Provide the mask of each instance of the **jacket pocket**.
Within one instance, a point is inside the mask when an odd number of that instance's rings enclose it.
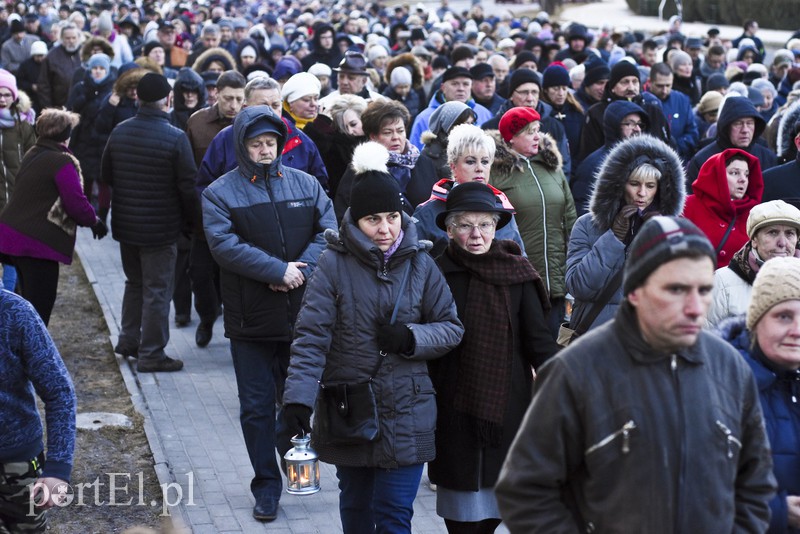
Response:
[[[432,432],[435,430],[437,410],[435,396],[435,391],[430,377],[426,374],[414,374],[412,377],[412,385],[413,389],[412,396],[415,434],[422,434]]]
[[[632,442],[632,436],[638,429],[637,425],[633,419],[628,419],[623,425],[609,433],[585,449],[584,454],[588,466],[591,471],[602,467],[631,452]]]
[[[725,455],[728,459],[733,460],[738,458],[739,452],[742,448],[742,444],[740,440],[727,425],[717,418],[715,425],[719,432],[722,436]]]

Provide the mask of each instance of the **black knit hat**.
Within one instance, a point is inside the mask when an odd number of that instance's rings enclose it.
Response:
[[[472,75],[468,69],[464,67],[456,66],[450,66],[444,73],[442,79],[442,83],[458,78],[462,78],[463,77],[467,78],[472,79]]]
[[[514,71],[510,76],[508,94],[510,95],[521,85],[527,83],[536,83],[541,89],[542,83],[537,72],[529,69],[523,68]]]
[[[702,231],[689,220],[681,217],[663,216],[656,216],[651,218],[642,226],[630,246],[624,269],[623,291],[626,296],[645,283],[650,274],[662,265],[679,258],[692,256],[698,253],[703,254],[710,258],[715,268],[717,264],[717,255],[709,240]]]
[[[388,171],[386,165],[389,155],[385,147],[375,142],[367,142],[358,146],[354,151],[351,165],[355,172],[354,183],[351,192],[349,212],[353,223],[370,214],[400,212],[403,206],[402,195],[398,182]]]
[[[544,71],[542,79],[542,87],[544,88],[564,86],[571,87],[571,83],[568,70],[560,65],[550,65]]]
[[[616,84],[625,77],[634,76],[640,81],[640,74],[637,66],[630,62],[625,60],[617,62],[611,70],[607,88],[613,89]]]
[[[137,95],[139,99],[144,102],[156,102],[168,96],[172,89],[166,78],[162,75],[148,71],[139,81],[137,87]]]
[[[608,80],[610,77],[610,70],[606,62],[593,54],[590,54],[590,58],[584,63],[585,75],[582,85],[586,87],[593,85],[602,80]]]

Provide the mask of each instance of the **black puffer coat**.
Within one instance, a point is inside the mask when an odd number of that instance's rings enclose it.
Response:
[[[101,133],[96,126],[96,120],[100,114],[100,110],[104,101],[110,94],[116,80],[116,71],[109,70],[107,77],[99,84],[93,80],[90,69],[85,72],[83,80],[73,87],[67,103],[67,109],[80,115],[80,124],[73,130],[70,140],[70,148],[80,162],[84,178],[88,182],[93,182],[98,179],[100,172],[100,162],[108,135]],[[92,194],[88,191],[87,198]]]
[[[112,230],[114,239],[127,244],[139,246],[162,246],[176,242],[182,227],[191,228],[197,209],[197,198],[194,188],[194,181],[197,172],[190,145],[185,133],[170,124],[167,113],[148,107],[140,107],[136,116],[118,125],[111,134],[102,156],[101,180],[112,186]]]

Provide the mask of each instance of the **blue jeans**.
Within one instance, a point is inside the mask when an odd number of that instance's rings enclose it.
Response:
[[[364,467],[351,467],[337,466],[337,476],[339,480],[340,498],[339,508],[344,534],[363,534],[367,533],[386,534],[411,534],[411,521],[413,514],[413,505],[419,486],[423,469],[423,463],[391,469]]]
[[[230,343],[240,403],[240,422],[250,461],[255,473],[251,483],[251,490],[256,500],[267,499],[279,500],[282,489],[282,480],[276,453],[276,401],[281,398],[288,368],[290,342],[258,342],[232,339]]]

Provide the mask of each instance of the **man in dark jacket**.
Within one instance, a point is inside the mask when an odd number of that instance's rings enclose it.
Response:
[[[657,98],[649,93],[642,94],[639,71],[636,65],[626,60],[620,60],[611,70],[610,78],[606,85],[604,99],[600,102],[591,106],[586,113],[586,118],[581,137],[580,159],[582,160],[604,144],[603,123],[603,115],[609,103],[618,100],[628,100],[635,103],[647,112],[650,119],[650,134],[667,143],[670,143],[670,133],[668,124]]]
[[[231,125],[235,117],[241,110],[244,103],[246,80],[243,75],[235,71],[227,71],[219,76],[217,83],[217,102],[213,105],[195,112],[187,121],[187,135],[193,150],[195,164],[199,168],[209,146],[217,134],[223,129]],[[189,270],[195,301],[195,307],[200,319],[195,334],[195,342],[198,347],[206,347],[211,341],[215,322],[219,312],[218,291],[215,284],[216,267],[204,239],[200,217],[197,217],[197,226],[192,235],[192,244],[189,262]]]
[[[762,171],[777,165],[777,158],[774,152],[760,138],[766,127],[766,123],[749,99],[733,95],[729,95],[723,102],[717,123],[717,133],[716,140],[695,154],[689,163],[687,170],[687,189],[691,188],[692,182],[696,179],[703,164],[713,155],[730,148],[738,148],[744,150],[757,157],[760,161]]]
[[[793,130],[794,134],[793,142],[798,151],[794,161],[791,161],[779,166],[774,167],[763,173],[764,189],[762,200],[764,202],[775,200],[782,200],[795,206],[800,208],[800,120],[795,122]]]
[[[216,180],[202,192],[204,230],[211,253],[220,266],[226,335],[231,341],[231,350],[241,406],[240,417],[243,434],[255,475],[251,483],[251,490],[256,500],[252,516],[261,521],[275,520],[282,486],[276,455],[275,402],[281,398],[288,365],[293,326],[307,281],[325,245],[324,232],[337,226],[332,203],[315,177],[283,165],[281,156],[287,137],[286,124],[265,105],[245,108],[236,118],[233,126],[238,167]]]
[[[333,27],[326,23],[319,23],[315,29],[313,37],[313,49],[302,61],[303,70],[306,71],[315,63],[322,63],[333,69],[339,66],[343,56],[335,45],[335,31]],[[337,73],[334,71],[331,77],[331,88],[336,89],[338,85]]]
[[[75,25],[70,23],[61,30],[60,43],[49,51],[42,64],[37,89],[41,108],[52,107],[61,107],[66,104],[74,73],[81,65],[80,49],[81,47],[79,30]]]
[[[673,143],[685,165],[694,155],[699,138],[698,130],[692,106],[688,96],[678,90],[673,90],[674,75],[669,65],[665,63],[657,63],[651,67],[649,78],[649,93],[657,97],[661,103],[662,109],[669,125]]]
[[[499,111],[501,107],[507,100],[496,93],[496,81],[494,71],[488,63],[481,63],[469,68],[473,79],[472,88],[472,95],[476,103],[482,105],[494,115]]]
[[[115,352],[124,356],[138,357],[138,372],[166,372],[182,370],[183,362],[166,356],[164,349],[169,339],[169,312],[173,289],[178,235],[191,227],[197,212],[197,198],[194,189],[195,166],[190,145],[185,133],[170,124],[168,115],[171,87],[164,76],[149,72],[138,83],[137,90],[140,106],[136,116],[117,126],[110,135],[102,157],[101,180],[112,187],[112,230],[114,239],[120,242],[121,259],[126,278],[122,307],[121,330]]]
[[[627,296],[613,320],[585,334],[539,370],[535,395],[510,451],[495,490],[503,520],[511,532],[765,532],[769,524],[769,503],[776,485],[756,384],[749,366],[728,343],[702,329],[710,301],[717,255],[703,232],[686,219],[656,215],[643,225],[631,244],[624,272],[623,293]]]

